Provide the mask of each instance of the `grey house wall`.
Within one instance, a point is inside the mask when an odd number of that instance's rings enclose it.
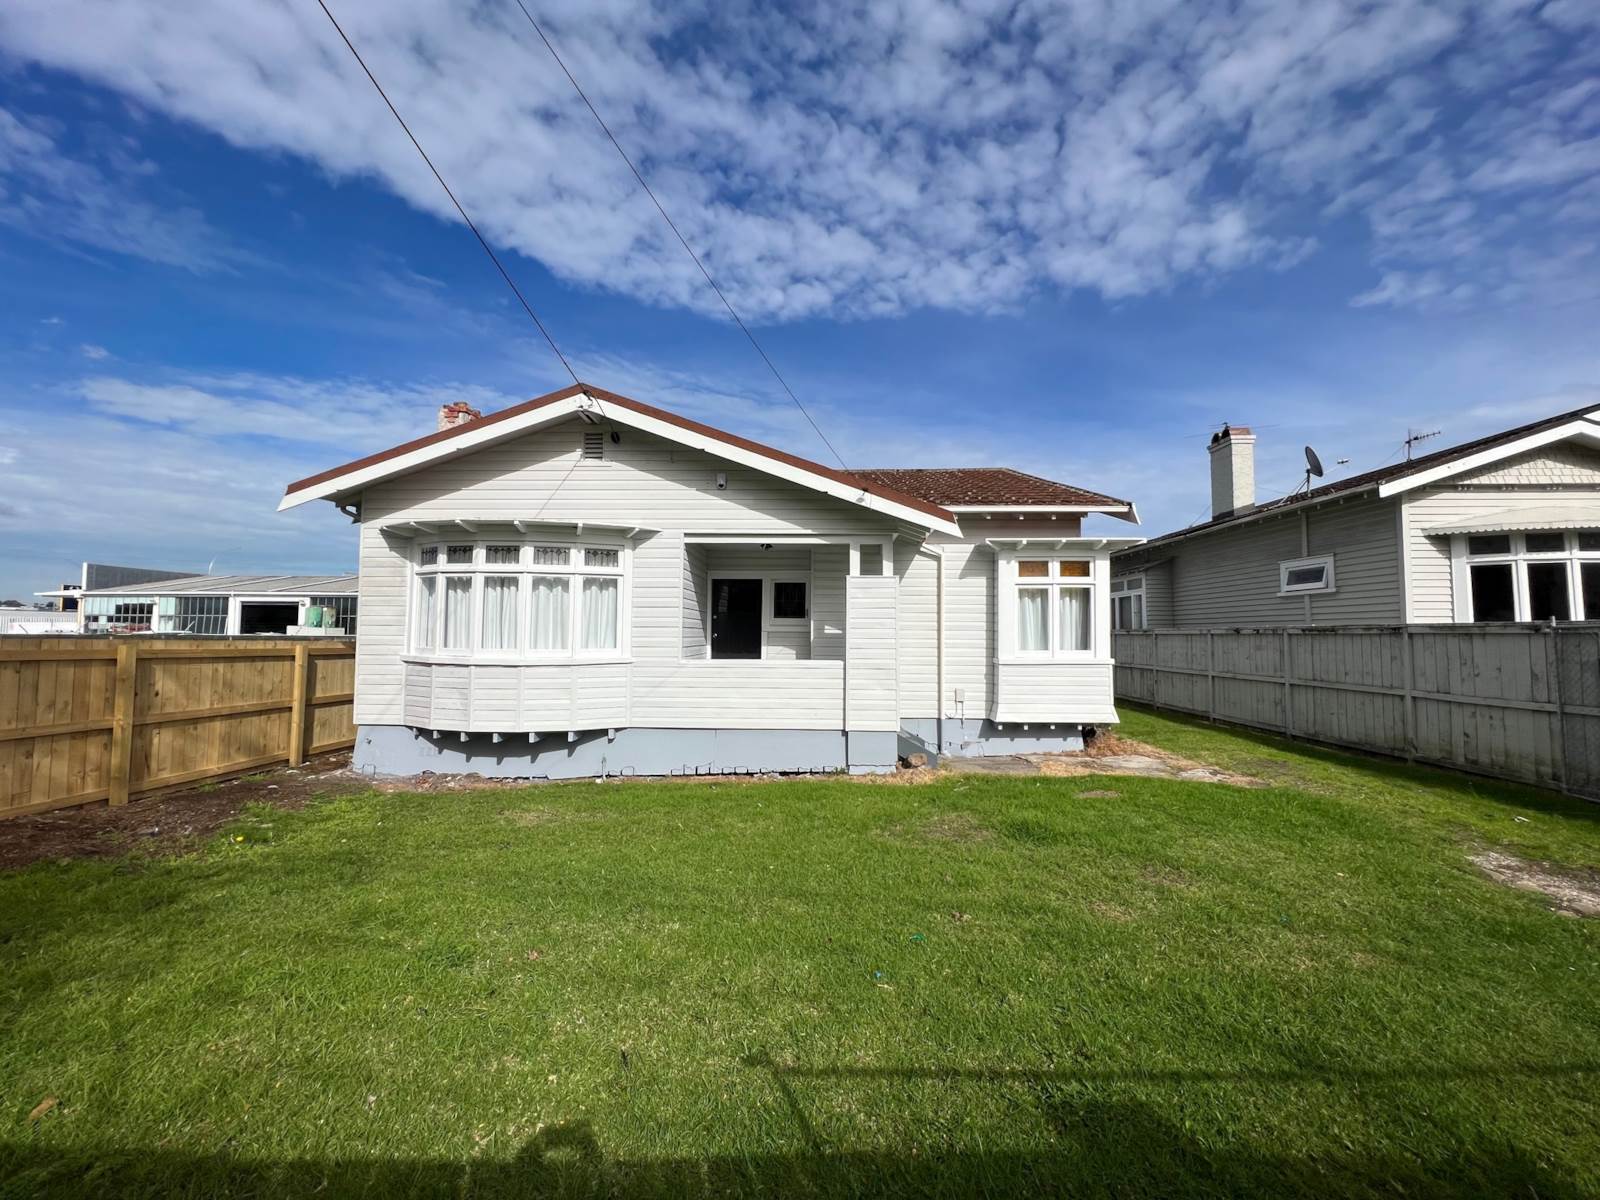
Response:
[[[1145,571],[1147,624],[1151,629],[1392,622],[1405,619],[1396,502],[1369,497],[1328,503],[1117,555],[1113,560],[1114,575]],[[1280,596],[1280,565],[1283,561],[1326,554],[1334,555],[1335,590],[1329,593]]]

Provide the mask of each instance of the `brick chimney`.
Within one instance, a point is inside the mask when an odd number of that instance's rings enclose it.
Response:
[[[463,402],[454,402],[440,406],[437,423],[437,431],[443,431],[463,425],[481,417],[482,413]]]
[[[1212,512],[1213,519],[1255,507],[1254,453],[1255,436],[1248,427],[1226,425],[1211,437],[1208,449],[1210,457]]]

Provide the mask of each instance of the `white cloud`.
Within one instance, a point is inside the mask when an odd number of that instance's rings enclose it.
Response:
[[[109,351],[98,345],[86,343],[79,346],[80,355],[93,361],[100,361],[109,357]]]
[[[812,10],[668,5],[664,0],[559,1],[541,12],[573,69],[739,307],[758,317],[895,313],[922,306],[987,311],[1016,307],[1039,288],[1085,289],[1110,298],[1140,295],[1255,265],[1284,266],[1307,253],[1328,215],[1355,214],[1367,223],[1381,282],[1359,299],[1366,304],[1430,304],[1524,298],[1589,268],[1561,263],[1600,223],[1580,198],[1599,178],[1595,44],[1572,35],[1590,6],[1429,0],[1300,0],[1207,7],[1154,0],[1028,0],[1012,5],[936,0]],[[714,300],[512,5],[398,0],[337,6],[348,31],[486,232],[571,280],[664,304],[716,309]],[[300,154],[338,178],[374,178],[423,210],[454,219],[444,197],[315,7],[245,3],[16,0],[0,9],[0,41],[15,57],[78,73],[246,147]],[[146,256],[179,255],[169,240],[145,231]]]
[[[154,204],[138,194],[151,171],[149,164],[118,153],[98,155],[100,162],[64,149],[50,124],[0,108],[0,226],[98,251],[116,252],[194,271],[216,270],[239,256],[193,207]],[[60,318],[50,317],[43,324],[61,324]]]

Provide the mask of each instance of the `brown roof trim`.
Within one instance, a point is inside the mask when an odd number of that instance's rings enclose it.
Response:
[[[955,523],[955,515],[941,507],[845,471],[841,471],[591,385],[577,383],[455,427],[406,442],[291,483],[285,490],[286,496],[424,448],[446,442],[465,433],[521,416],[584,393],[606,404],[612,404],[844,484],[889,501]]]

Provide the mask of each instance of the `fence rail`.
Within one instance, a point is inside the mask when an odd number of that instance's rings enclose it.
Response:
[[[1440,625],[1173,630],[1120,632],[1114,636],[1117,698],[1292,735],[1557,788],[1600,800],[1600,622],[1558,625]]]
[[[353,746],[354,641],[328,638],[296,639],[0,636],[0,818],[103,801],[118,805],[135,796],[280,763],[298,764],[308,756]]]

